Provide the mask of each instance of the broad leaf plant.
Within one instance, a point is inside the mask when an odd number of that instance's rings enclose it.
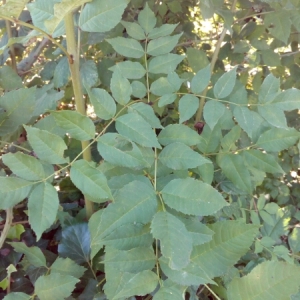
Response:
[[[228,1],[218,0],[156,1],[130,0],[5,0],[1,4],[0,133],[2,149],[0,183],[0,208],[2,212],[0,286],[4,300],[55,299],[137,299],[172,300],[176,299],[277,300],[300,299],[300,260],[299,118],[300,100],[299,57],[300,6],[297,0]]]

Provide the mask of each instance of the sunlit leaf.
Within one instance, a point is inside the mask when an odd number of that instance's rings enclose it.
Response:
[[[222,208],[227,205],[227,203],[218,191],[213,188],[212,186],[195,179],[189,178],[183,179],[175,179],[171,181],[166,185],[162,191],[163,200],[167,205],[176,210],[183,213],[190,215],[199,215],[204,216],[213,214]]]
[[[182,123],[187,120],[188,120],[196,113],[199,106],[199,100],[196,96],[192,95],[184,95],[179,101],[179,109],[178,107],[179,115],[180,119],[179,122]]]
[[[89,98],[94,108],[96,115],[100,118],[107,120],[111,119],[115,114],[116,112],[116,104],[114,100],[111,96],[107,91],[103,89],[95,88],[91,89],[86,86],[87,91],[89,96]]]
[[[149,123],[140,115],[135,113],[130,113],[117,118],[116,123],[116,128],[118,132],[122,135],[139,144],[146,147],[152,147],[161,148],[160,144],[158,143],[157,138]]]
[[[31,247],[27,247],[24,242],[10,242],[10,244],[14,249],[16,252],[23,253],[31,264],[36,267],[44,266],[44,267],[48,266],[46,264],[46,259],[40,248],[39,248],[35,246]]]
[[[51,273],[50,275],[44,276],[40,276],[35,283],[35,292],[39,299],[44,300],[63,299],[71,295],[71,293],[75,287],[76,283],[80,281],[79,280],[69,275],[62,275],[58,273]]]
[[[170,35],[175,29],[178,25],[179,24],[163,24],[162,26],[152,29],[150,33],[148,34],[148,38],[150,39],[154,39],[165,36]]]
[[[146,39],[146,37],[145,33],[143,29],[139,24],[131,22],[121,21],[121,24],[125,27],[126,31],[130,37],[131,37],[138,40],[142,40]]]
[[[214,92],[215,97],[221,99],[227,97],[233,90],[236,80],[236,67],[234,68],[228,72],[224,73],[218,80],[214,86],[213,90]]]
[[[238,299],[245,300],[263,300],[267,299],[282,300],[289,300],[291,295],[296,293],[298,291],[300,284],[295,278],[299,278],[300,274],[300,270],[298,266],[279,261],[265,261],[256,266],[249,274],[241,278],[234,278],[228,287],[228,300],[234,300]],[[254,284],[255,282],[259,282],[259,284]]]
[[[180,142],[175,142],[166,146],[160,153],[158,158],[163,164],[172,169],[177,170],[192,168],[199,166],[208,162],[206,158],[203,157],[198,153],[194,151],[186,145]]]
[[[107,182],[105,175],[99,170],[91,165],[90,163],[85,160],[78,160],[72,164],[70,173],[70,177],[75,186],[79,188],[82,192],[89,200],[100,203],[108,200],[109,199],[113,199],[109,188]]]
[[[44,231],[50,227],[55,221],[59,205],[59,201],[57,192],[55,188],[47,182],[43,182],[45,183],[40,183],[34,187],[28,199],[28,204],[29,222],[37,237],[39,239]]]
[[[2,209],[6,209],[12,207],[23,200],[27,197],[33,185],[33,183],[29,181],[22,179],[14,177],[0,177],[0,197],[1,199],[0,204],[0,208]]]
[[[138,15],[138,21],[141,26],[144,30],[146,34],[150,33],[154,27],[156,23],[156,19],[155,15],[151,9],[149,7],[147,3],[146,4],[144,8]]]
[[[116,69],[120,69],[119,70],[124,77],[130,79],[139,79],[143,77],[145,75],[146,71],[144,67],[138,62],[124,61],[125,62],[120,62],[118,63],[114,66],[109,69],[113,71]]]
[[[177,44],[179,39],[182,34],[176,34],[178,35],[171,36],[161,37],[150,41],[147,48],[147,52],[149,55],[156,56],[166,54],[170,52],[176,45]]]
[[[150,60],[149,65],[148,71],[151,73],[158,74],[167,74],[175,70],[177,66],[185,57],[181,55],[169,53],[168,54],[162,55],[157,56]]]
[[[166,127],[159,133],[158,138],[159,143],[165,146],[172,143],[177,142],[183,143],[184,144],[188,146],[192,146],[198,144],[200,139],[199,135],[198,133],[187,126],[182,124],[170,124]]]
[[[80,15],[79,21],[79,25],[81,30],[91,32],[105,32],[110,30],[117,25],[120,21],[123,13],[128,3],[128,0],[115,0],[107,1],[99,0],[95,0],[90,3],[87,3],[84,7]],[[89,0],[84,2],[90,2]]]
[[[191,85],[191,91],[196,94],[200,94],[208,85],[210,81],[211,75],[211,67],[209,63],[206,67],[198,71],[194,77],[192,78]]]
[[[184,268],[189,262],[192,249],[192,238],[182,222],[177,218],[171,214],[167,212],[159,212],[155,214],[151,223],[151,231],[154,237],[155,238],[160,240],[160,248],[163,256],[169,259],[169,265],[171,269],[176,269],[176,270]],[[178,245],[178,241],[180,241],[180,246]]]
[[[274,100],[277,95],[279,94],[280,88],[280,79],[275,77],[271,72],[265,79],[262,84],[260,88],[258,98],[260,103],[266,104]]]
[[[54,117],[56,124],[70,134],[72,137],[81,141],[85,141],[94,138],[95,134],[95,127],[91,119],[83,115],[76,111],[63,110],[65,111],[52,111],[51,113]]]
[[[83,267],[75,263],[75,262],[68,258],[64,258],[58,257],[51,266],[51,273],[58,273],[62,275],[68,275],[78,278],[82,277],[82,276],[86,270],[87,269]]]
[[[218,122],[225,112],[226,108],[223,104],[217,101],[211,100],[209,101],[207,101],[204,106],[203,115],[204,119],[210,128],[213,130],[214,127]]]
[[[139,58],[143,56],[144,54],[144,50],[139,42],[133,39],[120,37],[115,37],[117,38],[107,39],[106,41],[111,44],[115,51],[124,56],[134,58]]]
[[[146,224],[151,220],[156,211],[157,203],[155,191],[147,185],[139,181],[133,181],[122,188],[115,196],[115,202],[109,205],[103,212],[101,211],[93,214],[89,222],[89,228],[91,232],[91,242],[92,258],[97,253],[105,242],[105,239],[115,230],[121,226],[132,222]]]
[[[27,138],[35,153],[40,159],[52,164],[57,164],[66,163],[67,161],[63,156],[64,152],[67,148],[67,146],[62,138],[47,131],[32,127],[24,126],[26,130],[27,134]]]
[[[38,159],[28,154],[20,153],[22,152],[18,152],[16,153],[9,153],[2,156],[2,159],[5,165],[7,165],[13,173],[20,177],[24,179],[31,180],[39,180],[43,178],[44,178],[45,174],[43,166]]]

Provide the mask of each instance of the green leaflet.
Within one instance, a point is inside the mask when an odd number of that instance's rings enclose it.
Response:
[[[284,10],[275,11],[270,14],[269,14],[264,18],[264,22],[266,27],[269,28],[271,34],[276,38],[287,44],[288,38],[290,34],[291,29],[291,25],[292,23],[290,17],[290,11],[284,9]]]
[[[51,111],[51,113],[54,117],[56,124],[70,134],[72,137],[81,141],[86,141],[94,138],[95,134],[95,127],[92,121],[89,117],[83,115],[76,111],[71,111],[65,110],[67,111]]]
[[[111,96],[107,91],[103,89],[95,88],[91,89],[86,86],[85,87],[89,96],[89,98],[94,108],[96,115],[100,118],[107,120],[111,119],[114,116],[116,112],[116,104],[114,100]]]
[[[276,127],[281,128],[287,129],[288,127],[285,115],[283,111],[281,109],[274,105],[270,104],[271,105],[259,106],[258,107],[258,113],[270,124]]]
[[[154,111],[152,107],[142,102],[139,102],[132,105],[128,108],[128,112],[132,113],[130,112],[136,113],[143,117],[151,126],[153,128],[162,128],[162,126],[158,117],[156,116]]]
[[[298,266],[279,261],[265,261],[258,265],[247,275],[241,278],[234,278],[228,287],[228,296],[229,300],[241,299],[242,300],[257,300],[272,299],[276,300],[289,299],[291,295],[297,293],[300,285],[298,281],[294,279],[300,277],[300,271]],[[258,277],[260,280],[260,284],[254,286],[253,283]]]
[[[192,249],[192,238],[185,226],[180,220],[173,215],[167,212],[159,212],[155,214],[151,223],[151,231],[154,237],[155,238],[160,240],[160,248],[163,256],[169,260],[169,264],[168,264],[171,269],[179,270],[185,267],[189,262]],[[182,246],[178,247],[178,242],[179,240]]]
[[[54,4],[54,16],[50,19],[44,20],[44,23],[49,33],[52,34],[55,30],[59,24],[64,18],[66,15],[70,13],[75,9],[87,2],[91,2],[91,0],[76,0],[72,1],[68,0],[62,0],[61,2],[57,3]]]
[[[205,284],[209,283],[214,284],[216,284],[215,283],[200,266],[197,265],[192,262],[189,263],[187,267],[181,270],[172,270],[168,265],[168,261],[165,257],[160,257],[159,260],[160,266],[163,272],[168,278],[170,280],[179,285],[183,285],[185,286]]]
[[[110,246],[116,249],[123,250],[129,250],[133,248],[140,247],[150,247],[153,242],[153,237],[150,233],[149,225],[144,225],[140,223],[128,223],[119,227],[114,230],[110,234],[105,237],[105,242],[106,246]]]
[[[131,142],[127,139],[120,135],[115,133],[106,133],[98,139],[97,148],[100,154],[106,161],[112,163],[110,164],[126,167],[132,168],[136,168],[140,169],[144,167],[150,167],[150,166],[143,154],[141,150],[135,143]]]
[[[60,164],[68,162],[63,156],[64,152],[67,148],[67,146],[62,138],[49,132],[45,130],[41,130],[37,128],[26,126],[24,127],[27,133],[27,138],[35,153],[40,159],[45,161],[51,164]]]
[[[161,163],[170,168],[175,170],[179,170],[197,167],[210,161],[203,157],[198,153],[194,151],[189,147],[184,144],[179,142],[175,142],[170,144],[163,148],[163,149],[159,155],[158,158]]]
[[[272,102],[273,105],[285,111],[290,111],[296,109],[300,109],[300,90],[296,89],[292,88],[294,89],[289,89],[280,93]]]
[[[143,56],[144,54],[144,50],[139,42],[133,39],[120,37],[115,37],[117,38],[107,39],[106,41],[111,44],[115,51],[124,56],[134,58],[139,58]]]
[[[178,35],[171,36],[161,37],[150,41],[147,48],[147,52],[149,55],[156,56],[166,54],[170,52],[176,45],[177,44],[179,39],[182,34],[176,34]]]
[[[7,65],[3,65],[5,66],[1,66],[0,71],[0,77],[1,87],[6,90],[8,91],[16,89],[16,88],[19,89],[23,87],[22,80],[13,69],[9,66]]]
[[[184,218],[180,218],[180,220],[184,223],[186,228],[191,236],[193,241],[193,245],[199,245],[204,244],[212,240],[212,235],[213,237],[214,232],[205,225],[199,221],[200,220],[196,217],[192,218],[188,218],[190,219]]]
[[[279,128],[273,128],[269,130],[268,130],[261,134],[257,141],[257,146],[262,147],[264,150],[272,152],[278,152],[288,148],[289,147],[296,143],[299,138],[300,138],[300,134],[296,129],[292,128],[287,129],[287,130]]]
[[[22,88],[5,93],[0,99],[0,106],[5,112],[0,120],[0,136],[3,136],[9,133],[13,133],[20,125],[28,123],[33,116],[33,113],[35,109],[36,99],[35,100],[36,87],[26,89]]]
[[[210,81],[211,75],[211,67],[209,63],[206,67],[198,71],[191,81],[191,91],[196,94],[200,94],[208,85]]]
[[[72,164],[70,173],[70,177],[72,181],[88,198],[90,200],[98,203],[105,202],[109,199],[113,199],[110,189],[109,189],[105,175],[99,170],[94,167],[88,162],[85,160],[78,160]]]
[[[218,80],[215,84],[213,90],[214,94],[216,98],[221,99],[226,97],[231,94],[235,85],[236,79],[236,67],[234,68],[228,72],[224,73]]]
[[[168,94],[164,95],[161,95],[163,96],[159,99],[158,106],[158,107],[162,107],[169,104],[173,103],[176,99],[177,98],[176,94]]]
[[[53,18],[54,16],[54,7],[55,1],[53,0],[46,1],[42,0],[39,0],[32,3],[27,4],[27,7],[32,17],[33,24],[37,27],[47,32],[48,32],[47,28],[45,25],[45,20],[49,20]],[[65,32],[64,24],[63,20],[62,22],[60,22],[52,35],[54,38],[60,36]]]
[[[77,264],[72,260],[68,258],[64,258],[58,257],[51,266],[51,273],[58,273],[62,275],[69,275],[79,279],[83,275],[86,270],[86,268],[81,266]]]
[[[232,181],[237,187],[246,192],[251,193],[253,188],[251,183],[250,174],[248,170],[245,166],[243,158],[238,154],[223,154],[225,155],[220,155],[218,158],[218,163],[226,177]]]
[[[45,172],[43,166],[39,160],[34,157],[27,154],[24,154],[20,152],[16,152],[18,153],[9,153],[2,156],[2,159],[5,165],[6,165],[10,168],[13,173],[20,177],[24,179],[35,181],[42,179],[45,177]]]
[[[260,88],[258,96],[259,102],[265,104],[273,101],[280,91],[280,79],[276,78],[272,73],[268,75],[263,82]]]
[[[225,135],[221,141],[221,145],[224,151],[225,152],[236,149],[236,145],[235,144],[240,137],[241,133],[241,128],[237,125],[236,125]]]
[[[177,90],[170,82],[167,77],[160,77],[160,78],[156,80],[153,82],[152,83],[150,87],[150,92],[158,96],[163,96],[167,94],[170,94],[177,91]],[[175,100],[174,98],[173,102]],[[176,99],[176,94],[175,97]]]
[[[60,257],[67,257],[71,259],[78,264],[86,263],[86,262],[90,261],[90,251],[91,253],[90,244],[90,233],[88,229],[88,224],[81,222],[82,223],[77,223],[64,227],[62,231],[62,235],[60,243],[58,246],[58,252]]]
[[[138,62],[124,61],[125,62],[120,62],[118,63],[114,66],[109,69],[113,71],[116,69],[120,69],[119,70],[124,77],[130,79],[139,79],[143,77],[145,75],[146,71],[144,67]]]
[[[154,27],[156,23],[156,19],[155,15],[151,9],[149,7],[147,3],[146,4],[143,10],[139,13],[138,17],[138,21],[141,26],[144,30],[146,34],[149,34],[152,30]]]
[[[202,216],[211,215],[222,208],[228,205],[220,193],[215,190],[212,186],[195,179],[189,178],[183,179],[175,179],[171,181],[166,185],[162,191],[163,200],[168,206],[176,210],[185,214],[192,215],[198,215]]]
[[[47,182],[43,182],[45,183],[40,183],[34,187],[28,199],[28,204],[29,222],[37,237],[39,240],[43,232],[47,229],[55,222],[57,213],[59,206],[59,202],[58,195],[56,189],[52,185]]]
[[[120,22],[123,13],[128,3],[128,0],[113,0],[108,2],[100,0],[95,0],[90,3],[87,3],[84,7],[80,15],[79,22],[80,27],[83,31],[94,32],[106,32],[110,30],[116,26]],[[84,2],[90,2],[89,0]]]
[[[182,300],[184,299],[184,295],[185,287],[179,286],[168,279],[163,282],[163,286],[161,286],[154,296],[153,299],[154,300]]]
[[[179,24],[163,24],[162,26],[152,29],[150,33],[148,34],[148,38],[151,39],[155,39],[161,37],[167,36],[171,34],[178,25]]]
[[[255,138],[257,132],[263,121],[263,118],[257,113],[253,111],[252,111],[245,107],[241,107],[237,106],[234,110],[233,113],[235,118],[240,126],[247,134],[250,138],[252,141],[254,137]]]
[[[146,86],[143,83],[139,81],[133,81],[131,84],[132,92],[132,96],[133,96],[137,98],[144,98],[146,96],[147,92]]]
[[[110,86],[112,93],[113,96],[116,101],[122,105],[123,105],[127,104],[130,100],[132,92],[132,89],[130,83],[127,78],[124,77],[121,73],[119,69],[117,67],[113,73],[111,80]]]
[[[210,128],[212,130],[218,122],[223,115],[224,115],[226,108],[223,104],[217,101],[211,100],[209,101],[207,101],[204,106],[203,115],[204,119]]]
[[[23,253],[29,261],[33,266],[38,267],[42,266],[47,267],[46,263],[46,259],[40,248],[36,247],[37,246],[32,247],[28,247],[22,242],[10,242],[9,244],[13,247],[15,251],[19,253]]]
[[[222,222],[218,222],[208,227],[215,232],[210,242],[194,247],[190,260],[203,270],[212,278],[219,276],[225,273],[228,268],[234,265],[239,258],[246,253],[253,242],[254,238],[258,232],[258,226],[254,225],[245,224],[241,221],[226,221]]]
[[[149,123],[141,116],[135,113],[130,113],[117,118],[116,123],[116,128],[118,132],[122,135],[135,142],[143,146],[148,147],[152,147],[161,148],[160,144],[158,143],[157,138]]]
[[[152,246],[148,247],[140,247],[134,248],[127,250],[117,250],[110,247],[106,247],[106,253],[104,261],[105,269],[115,269],[121,272],[137,273],[146,270],[150,270],[154,267],[156,260]]]
[[[184,95],[179,101],[179,109],[178,107],[179,113],[179,123],[182,123],[188,120],[196,113],[199,106],[199,100],[196,96],[190,95]]]
[[[71,295],[71,293],[75,287],[76,283],[80,281],[72,276],[66,275],[62,275],[58,273],[51,273],[50,275],[44,276],[40,276],[35,283],[35,292],[41,300],[48,300],[53,299],[54,295],[56,299],[63,299]]]
[[[104,287],[105,292],[109,299],[122,299],[137,295],[141,296],[146,295],[154,291],[158,283],[158,278],[156,274],[149,270],[146,270],[136,274],[128,273],[129,272],[122,273],[118,276],[114,276],[112,280],[108,280]]]
[[[9,300],[30,300],[31,296],[21,292],[12,292],[8,294],[2,299]]]
[[[243,152],[243,156],[245,159],[246,163],[250,166],[254,167],[262,171],[272,173],[284,173],[284,172],[273,155],[267,154],[264,153],[258,150],[251,149]]]
[[[5,2],[7,3],[3,3],[0,9],[0,14],[9,17],[13,17],[18,18],[25,6],[29,1],[30,0],[26,0],[16,1],[9,0]]]
[[[126,31],[127,32],[129,36],[137,40],[143,40],[147,37],[146,36],[143,29],[139,24],[130,22],[122,21],[121,20],[121,24],[125,27]]]
[[[158,140],[160,144],[165,146],[172,143],[177,142],[179,142],[184,144],[188,146],[192,146],[198,144],[200,140],[200,137],[198,133],[187,126],[182,124],[170,124],[162,130],[159,134],[158,136]]]
[[[168,54],[160,55],[155,57],[150,60],[149,65],[148,71],[151,73],[156,74],[169,74],[169,73],[174,71],[179,63],[185,58],[183,55],[174,54],[170,53],[166,53]]]
[[[202,132],[200,137],[201,139],[198,145],[197,146],[199,150],[203,153],[208,153],[215,152],[218,148],[220,141],[222,137],[221,130],[219,125],[216,125],[212,131],[209,126],[204,126],[203,132]]]
[[[105,243],[105,239],[108,238],[111,233],[119,227],[129,223],[142,224],[147,224],[152,219],[157,207],[157,202],[155,193],[153,189],[147,185],[139,181],[133,181],[122,188],[115,196],[115,202],[109,205],[103,212],[101,211],[96,212],[91,218],[89,222],[89,227],[91,234],[91,248],[92,252],[91,256],[94,257],[95,255]]]
[[[14,206],[15,205],[25,199],[28,195],[34,183],[19,178],[13,177],[0,177],[0,199],[1,197],[0,208],[3,209],[7,209]]]

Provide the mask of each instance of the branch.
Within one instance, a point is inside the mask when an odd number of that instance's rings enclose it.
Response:
[[[222,44],[226,34],[227,31],[228,30],[224,27],[219,39],[217,42],[214,53],[213,54],[211,62],[211,72],[213,72],[220,50]],[[206,95],[208,91],[208,88],[206,88],[203,92],[200,101],[198,110],[196,116],[196,123],[201,121],[203,110],[203,109],[205,102]],[[236,6],[237,0],[234,0],[231,7],[231,12],[234,12]]]
[[[17,71],[19,76],[23,78],[25,75],[31,68],[35,62],[38,58],[40,54],[47,45],[49,41],[49,39],[48,38],[44,38],[40,43],[38,43],[28,56],[20,62],[17,66]]]

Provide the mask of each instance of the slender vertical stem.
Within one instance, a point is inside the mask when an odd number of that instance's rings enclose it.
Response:
[[[85,102],[83,98],[80,76],[80,71],[79,56],[79,52],[76,44],[75,35],[75,31],[73,19],[73,13],[68,13],[64,19],[66,30],[67,51],[72,59],[69,59],[69,65],[72,79],[74,95],[75,98],[76,110],[83,115],[86,115]],[[86,161],[92,161],[91,150],[89,146],[89,141],[82,141],[83,157]],[[85,197],[85,202],[86,214],[88,220],[93,213],[94,210],[93,203]]]
[[[224,27],[219,39],[218,40],[212,57],[211,64],[211,72],[213,72],[222,44],[226,34],[227,30],[224,24]],[[199,106],[196,116],[196,122],[197,122],[201,121],[202,117],[203,109],[205,102],[206,95],[208,91],[208,88],[206,88],[202,93],[202,95],[200,99]],[[237,0],[233,0],[233,2],[231,8],[231,12],[234,12],[236,6]]]
[[[12,67],[16,72],[17,70],[17,69],[15,53],[14,45],[10,45],[10,54]],[[9,20],[5,20],[6,27],[8,39],[8,41],[11,37],[12,39],[11,22]],[[6,2],[6,0],[3,0],[3,4],[7,3]]]
[[[8,208],[6,211],[6,219],[4,227],[1,234],[0,243],[0,249],[1,249],[4,243],[7,236],[12,223],[13,217],[13,208]]]

